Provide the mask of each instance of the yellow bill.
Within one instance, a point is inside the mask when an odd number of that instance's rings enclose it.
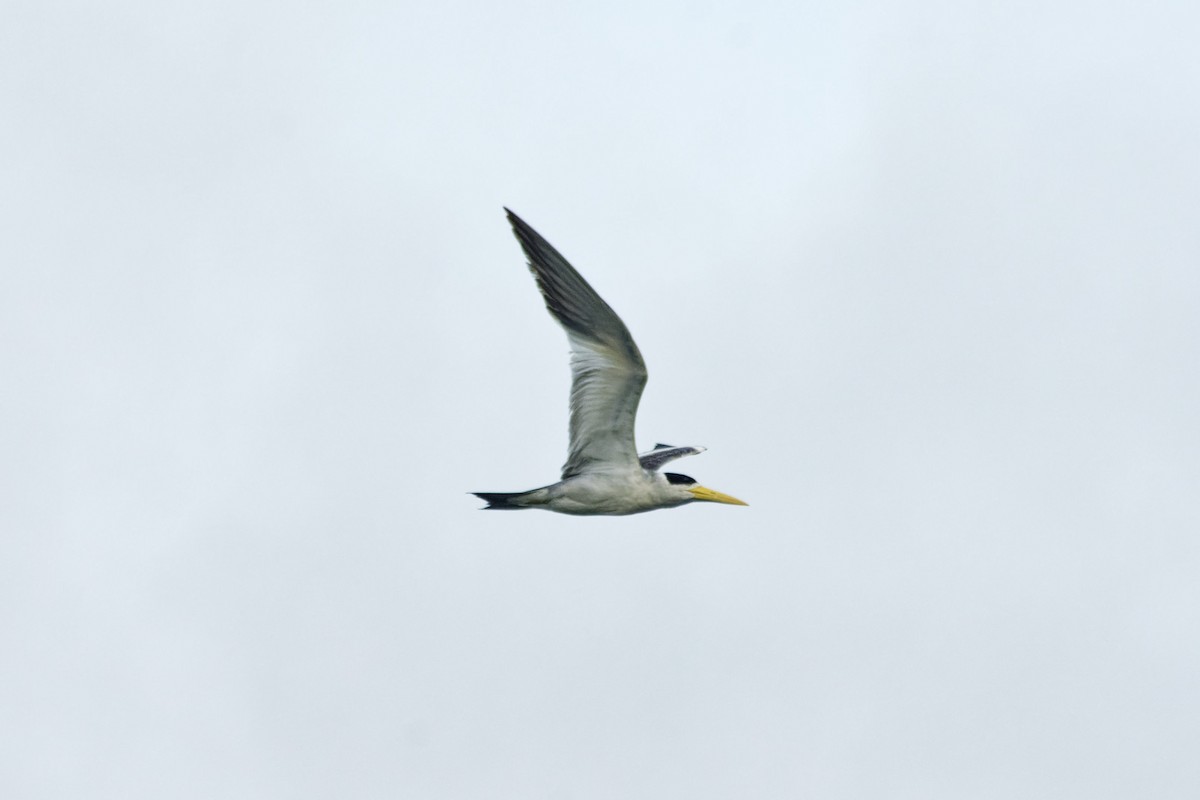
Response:
[[[726,494],[698,485],[693,485],[688,490],[696,500],[729,504],[736,505],[747,506],[748,504],[738,499]]]

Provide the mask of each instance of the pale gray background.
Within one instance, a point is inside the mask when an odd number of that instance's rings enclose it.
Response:
[[[345,3],[238,2],[200,4],[7,2],[0,13],[0,308],[3,418],[0,499],[0,794],[5,798],[1188,798],[1200,797],[1200,64],[1195,3]],[[706,505],[619,519],[480,513],[468,490],[521,490],[555,480],[566,450],[566,339],[546,314],[500,209],[510,204],[570,257],[631,326],[651,368],[639,439],[709,447],[679,469],[752,503],[749,508]]]

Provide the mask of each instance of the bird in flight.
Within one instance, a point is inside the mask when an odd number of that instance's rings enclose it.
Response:
[[[703,447],[677,447],[661,444],[640,455],[636,452],[634,432],[636,411],[647,377],[647,370],[637,345],[621,319],[555,248],[507,207],[508,219],[529,263],[549,312],[565,329],[570,344],[572,379],[570,398],[569,451],[560,482],[521,493],[472,493],[488,503],[486,509],[516,509],[537,508],[574,515],[626,515],[702,501],[741,505],[747,504],[731,496],[704,487],[688,476],[658,471],[669,461],[703,452]]]

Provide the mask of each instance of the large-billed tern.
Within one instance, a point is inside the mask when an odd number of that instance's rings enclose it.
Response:
[[[685,475],[659,472],[661,467],[674,459],[703,452],[703,447],[676,447],[660,444],[639,456],[635,448],[634,425],[638,404],[647,379],[647,370],[636,343],[619,317],[557,250],[512,211],[505,209],[515,234],[526,255],[550,314],[566,329],[571,351],[572,385],[570,395],[569,451],[560,482],[521,493],[472,493],[488,503],[486,509],[516,509],[537,508],[574,515],[625,515],[701,501],[748,505],[738,499],[704,487]]]

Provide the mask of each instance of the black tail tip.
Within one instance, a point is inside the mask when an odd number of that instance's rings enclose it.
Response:
[[[482,493],[472,492],[472,494],[488,503],[484,510],[513,510],[522,508],[522,506],[513,503],[512,499],[523,493]]]

